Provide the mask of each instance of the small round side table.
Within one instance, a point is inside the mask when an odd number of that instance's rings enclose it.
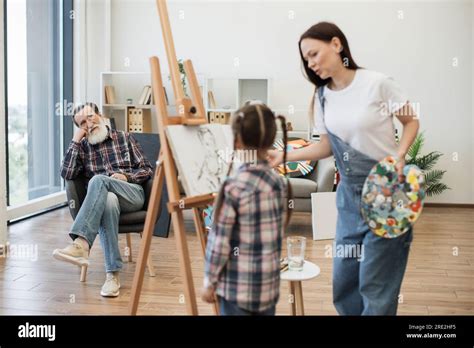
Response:
[[[281,273],[280,278],[281,280],[285,280],[289,282],[289,286],[291,298],[290,302],[291,310],[291,315],[304,315],[304,310],[303,297],[302,286],[301,282],[303,281],[312,279],[316,277],[320,274],[320,268],[315,264],[309,261],[305,260],[303,266],[303,270],[299,271],[287,270]]]

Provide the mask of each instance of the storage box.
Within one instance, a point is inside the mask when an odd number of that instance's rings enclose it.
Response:
[[[228,124],[230,121],[231,113],[229,112],[215,112],[211,111],[210,113],[209,111],[209,123],[215,123],[224,124]]]
[[[151,133],[151,112],[149,109],[131,108],[128,111],[128,132],[147,133]]]

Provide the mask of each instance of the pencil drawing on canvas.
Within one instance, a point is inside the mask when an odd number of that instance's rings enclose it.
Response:
[[[233,142],[229,125],[207,124],[196,127],[189,127],[180,125],[170,126],[167,129],[171,149],[175,158],[181,180],[185,191],[188,196],[192,196],[209,193],[217,192],[220,186],[225,179],[230,159],[223,155],[233,150]]]

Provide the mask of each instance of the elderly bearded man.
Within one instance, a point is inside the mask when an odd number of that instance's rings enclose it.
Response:
[[[85,199],[71,228],[69,235],[73,240],[72,244],[63,249],[54,250],[53,255],[56,259],[78,265],[87,264],[90,250],[98,233],[104,253],[106,274],[106,280],[101,290],[101,295],[107,297],[115,297],[119,295],[120,282],[118,273],[122,267],[122,261],[118,243],[119,218],[120,212],[131,212],[141,210],[144,204],[145,196],[141,184],[151,178],[152,168],[149,162],[144,156],[139,145],[130,133],[110,129],[106,124],[104,118],[100,115],[97,105],[90,102],[77,107],[74,111],[73,121],[79,128],[75,133],[64,158],[61,170],[61,176],[67,180],[71,180],[82,174],[89,180]]]

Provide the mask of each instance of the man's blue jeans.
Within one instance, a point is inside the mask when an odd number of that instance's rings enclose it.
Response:
[[[119,271],[122,267],[122,261],[118,243],[119,217],[121,212],[125,213],[141,210],[144,204],[144,192],[141,185],[129,183],[103,175],[95,175],[89,182],[86,196],[69,234],[73,240],[79,236],[85,238],[91,248],[98,232],[104,253],[106,272],[112,272]]]

